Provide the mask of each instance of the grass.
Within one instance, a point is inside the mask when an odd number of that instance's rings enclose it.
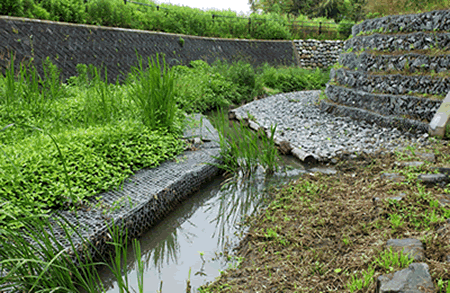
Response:
[[[119,226],[109,225],[109,234],[113,236],[109,243],[111,250],[111,259],[106,255],[99,261],[94,261],[90,252],[97,250],[93,244],[82,238],[78,231],[78,227],[63,218],[50,217],[46,215],[34,215],[30,217],[13,218],[23,227],[20,232],[6,228],[0,228],[0,255],[2,259],[0,263],[0,290],[10,292],[106,292],[95,268],[101,265],[108,267],[118,279],[119,292],[129,292],[134,289],[128,285],[126,266],[128,240],[126,233],[122,234]],[[144,292],[142,287],[143,277],[143,264],[140,257],[140,243],[134,240],[133,245],[138,265],[138,292]],[[6,212],[1,210],[2,215]],[[66,242],[68,246],[62,244]]]
[[[216,165],[229,174],[241,173],[243,178],[247,178],[259,168],[262,167],[266,174],[272,174],[279,169],[277,161],[278,157],[277,149],[275,148],[274,137],[276,126],[272,127],[267,135],[262,129],[255,133],[249,129],[241,122],[230,125],[230,123],[223,111],[220,111],[216,118],[212,122],[218,132],[221,151],[220,156],[222,160],[222,164]]]
[[[448,291],[449,265],[446,260],[450,245],[448,236],[449,230],[445,220],[450,217],[450,206],[440,204],[438,200],[449,194],[449,186],[426,186],[413,180],[402,182],[391,182],[380,177],[383,172],[402,172],[407,177],[413,178],[420,174],[435,172],[433,168],[450,164],[449,147],[446,142],[437,141],[423,149],[416,148],[385,155],[362,155],[354,160],[338,162],[338,175],[308,174],[275,192],[274,199],[266,210],[248,219],[249,231],[236,249],[236,257],[245,257],[239,268],[229,269],[212,283],[203,287],[201,292],[235,292],[258,291],[297,292],[370,292],[375,291],[377,277],[408,267],[412,260],[404,254],[387,249],[384,244],[390,239],[415,238],[421,240],[425,248],[425,262],[430,268],[430,273],[436,288],[443,292]],[[436,153],[436,163],[426,163],[416,168],[400,167],[397,162],[418,161],[420,154],[429,151]],[[399,202],[388,198],[400,195],[404,197]],[[373,197],[378,197],[381,201],[374,202]]]

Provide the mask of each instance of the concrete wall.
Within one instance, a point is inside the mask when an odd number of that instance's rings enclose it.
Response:
[[[166,62],[170,65],[187,64],[191,61],[202,59],[212,64],[217,58],[232,62],[244,59],[256,66],[266,62],[272,65],[297,65],[296,53],[292,41],[272,41],[208,38],[174,34],[87,25],[82,25],[4,16],[0,16],[0,66],[3,70],[8,65],[10,52],[14,53],[17,61],[28,60],[33,57],[37,65],[41,64],[42,59],[49,57],[58,67],[63,69],[63,76],[67,78],[76,74],[76,64],[81,63],[107,67],[109,77],[113,80],[129,72],[131,66],[136,64],[136,52],[146,59],[158,53],[165,53]],[[185,42],[180,42],[181,37]]]

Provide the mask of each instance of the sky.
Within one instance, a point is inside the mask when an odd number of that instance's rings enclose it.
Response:
[[[160,0],[159,3],[168,3],[178,5],[182,5],[191,7],[195,8],[206,9],[213,8],[221,10],[225,10],[229,9],[235,11],[239,13],[241,12],[245,14],[250,14],[250,7],[247,0],[228,0],[224,1],[200,0]]]

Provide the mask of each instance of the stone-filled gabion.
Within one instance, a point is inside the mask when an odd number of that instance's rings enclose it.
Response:
[[[424,50],[432,48],[450,48],[450,33],[433,33],[433,34],[421,32],[416,32],[414,33],[395,35],[385,35],[376,33],[372,35],[355,37],[346,41],[343,50],[346,51],[352,48],[353,52],[368,49],[392,51],[402,50],[406,51],[415,50]]]
[[[381,29],[385,32],[398,32],[431,31],[435,30],[440,31],[446,31],[450,30],[450,10],[445,10],[443,11],[433,11],[419,14],[401,15],[388,16],[381,18],[366,20],[359,24],[353,26],[352,31],[353,36],[357,36],[361,32],[368,32]]]
[[[450,55],[444,55],[430,56],[421,54],[413,53],[402,55],[375,55],[363,52],[359,54],[351,53],[341,54],[339,58],[339,63],[345,67],[354,70],[368,71],[375,72],[393,70],[404,71],[408,71],[409,73],[434,71],[436,73],[442,72],[450,70]]]
[[[450,90],[450,78],[433,77],[426,75],[412,75],[390,74],[386,75],[370,74],[365,72],[348,70],[338,69],[333,72],[335,72],[334,82],[335,82],[341,85],[370,93],[383,93],[396,95],[415,94],[419,94],[423,93],[442,96],[444,97]],[[440,104],[440,101],[435,102]]]
[[[413,15],[390,16],[377,19],[367,20],[353,27],[353,38],[344,43],[344,53],[340,54],[337,69],[333,68],[330,72],[331,81],[328,85],[325,93],[329,100],[322,100],[320,105],[321,109],[338,115],[347,115],[353,118],[385,126],[397,127],[406,130],[411,130],[427,132],[428,125],[441,105],[444,97],[450,90],[450,79],[446,74],[450,69],[450,56],[447,51],[450,46],[450,10],[442,10]],[[374,33],[368,36],[360,33]]]
[[[201,187],[204,182],[219,174],[220,170],[216,165],[221,163],[220,156],[220,147],[218,143],[218,134],[208,120],[204,118],[199,129],[188,129],[184,134],[184,138],[190,140],[196,137],[202,141],[195,151],[187,151],[180,155],[177,160],[166,161],[156,168],[140,170],[132,176],[119,188],[102,193],[94,197],[89,198],[85,206],[75,212],[63,210],[51,215],[55,218],[62,216],[70,223],[76,225],[81,236],[93,244],[89,249],[95,260],[109,252],[112,247],[108,242],[112,240],[109,234],[108,225],[114,225],[123,230],[127,229],[128,239],[136,238],[163,219],[167,214],[173,210],[184,200]],[[61,236],[60,241],[63,246],[70,250],[71,245],[65,236],[64,230],[56,224],[54,228],[56,236]],[[83,242],[75,233],[71,238],[76,248]],[[78,264],[78,260],[74,258],[73,261]],[[200,115],[193,118],[199,120]]]
[[[317,40],[310,39],[306,40],[295,40],[294,42],[298,53],[299,59],[299,66],[306,68],[325,68],[330,66],[336,63],[339,55],[342,49],[344,42],[338,40],[334,41],[328,40],[323,41]]]
[[[384,116],[397,116],[401,118],[410,118],[419,120],[423,120],[429,123],[433,117],[435,112],[439,107],[442,101],[434,101],[429,99],[411,96],[400,96],[385,94],[375,94],[344,87],[328,84],[325,93],[330,100],[338,104],[368,110]]]

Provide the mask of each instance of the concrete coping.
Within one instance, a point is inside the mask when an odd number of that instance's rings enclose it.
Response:
[[[450,115],[450,91],[442,102],[440,107],[429,124],[429,128],[428,131],[430,136],[439,137],[444,138],[445,134],[446,127],[449,121]]]

